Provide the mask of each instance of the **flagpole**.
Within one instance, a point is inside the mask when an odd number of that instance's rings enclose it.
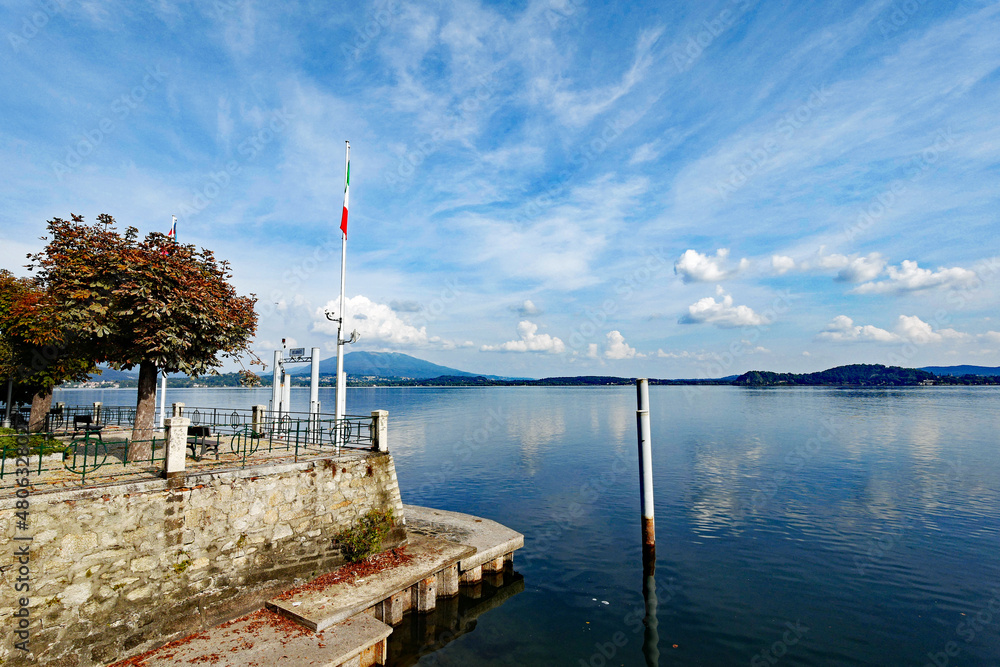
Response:
[[[335,440],[338,452],[342,444],[342,432],[340,427],[346,411],[346,378],[343,367],[344,345],[343,331],[346,319],[345,309],[346,273],[346,244],[347,240],[346,225],[349,192],[350,168],[350,145],[348,140],[346,146],[345,169],[345,188],[344,211],[341,224],[342,238],[342,252],[339,320],[337,339],[337,385],[335,415],[337,431]]]
[[[162,371],[161,390],[160,404],[159,429],[163,431],[165,424],[165,410],[166,402],[167,376],[166,370]],[[171,236],[176,244],[177,241],[176,224],[177,220],[176,215],[172,215]]]

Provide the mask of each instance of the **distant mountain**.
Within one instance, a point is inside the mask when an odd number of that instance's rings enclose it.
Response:
[[[364,377],[429,379],[443,376],[462,377],[477,377],[477,374],[467,372],[431,363],[402,353],[355,351],[344,355],[344,372],[350,377]],[[336,356],[321,361],[319,367],[320,375],[336,375]],[[289,374],[296,376],[309,375],[311,366],[303,364],[289,367]]]
[[[968,375],[991,376],[1000,376],[1000,367],[989,367],[965,365],[959,365],[957,366],[940,366],[924,367],[920,369],[931,373],[937,376],[944,376],[948,375],[959,376]]]
[[[103,366],[99,366],[100,374],[95,373],[90,375],[90,380],[100,382],[117,382],[129,380],[137,380],[139,375],[138,370],[130,371],[118,371]]]

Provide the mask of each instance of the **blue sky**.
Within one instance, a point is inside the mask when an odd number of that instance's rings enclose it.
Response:
[[[245,1],[129,3],[4,2],[0,144],[4,202],[0,217],[0,265],[21,274],[24,254],[39,249],[47,218],[112,213],[121,224],[164,233],[176,213],[180,240],[209,248],[231,263],[238,291],[260,295],[256,348],[267,360],[280,339],[334,351],[335,333],[322,311],[338,302],[345,143],[352,141],[352,177],[347,289],[349,324],[363,335],[353,349],[400,351],[465,370],[515,376],[602,374],[709,378],[751,370],[812,371],[844,363],[1000,365],[998,302],[1000,207],[1000,4],[981,2],[701,2],[602,4],[578,0],[331,3]]]

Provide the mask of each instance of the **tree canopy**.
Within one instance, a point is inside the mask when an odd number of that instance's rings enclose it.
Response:
[[[212,251],[179,244],[163,234],[153,232],[140,240],[137,228],[129,227],[121,234],[111,216],[103,213],[92,226],[85,223],[82,217],[74,214],[69,221],[58,218],[48,221],[48,243],[43,252],[30,256],[39,279],[59,308],[65,329],[79,340],[87,341],[92,360],[120,370],[139,367],[139,392],[133,440],[149,438],[153,427],[157,371],[180,372],[195,376],[210,372],[227,358],[239,360],[245,355],[258,362],[248,346],[256,330],[255,295],[239,296],[228,281],[231,275],[227,261],[217,261]]]
[[[52,389],[61,382],[85,380],[96,366],[62,324],[61,313],[57,303],[41,281],[35,278],[18,278],[6,270],[0,270],[0,377],[14,382],[14,398],[20,403],[32,399],[31,429],[40,428],[50,403]]]

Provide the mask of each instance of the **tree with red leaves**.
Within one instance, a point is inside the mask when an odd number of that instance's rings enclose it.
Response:
[[[85,224],[82,216],[72,215],[70,221],[57,218],[48,222],[48,244],[44,251],[31,257],[42,281],[61,310],[61,318],[70,332],[88,343],[94,360],[120,370],[139,367],[137,408],[129,460],[148,458],[154,425],[156,384],[159,371],[182,372],[195,377],[212,371],[226,358],[239,360],[248,354],[252,363],[261,363],[248,347],[256,331],[255,295],[239,296],[227,280],[231,277],[227,261],[218,262],[211,251],[176,243],[163,234],[152,232],[139,241],[137,228],[129,227],[120,234],[111,215],[101,214],[94,225]]]
[[[18,278],[6,270],[0,270],[0,377],[13,382],[15,399],[19,402],[31,400],[30,431],[39,431],[45,426],[45,417],[50,408],[53,388],[64,381],[87,379],[97,368],[60,323],[60,312],[54,300],[39,280],[31,278]]]

